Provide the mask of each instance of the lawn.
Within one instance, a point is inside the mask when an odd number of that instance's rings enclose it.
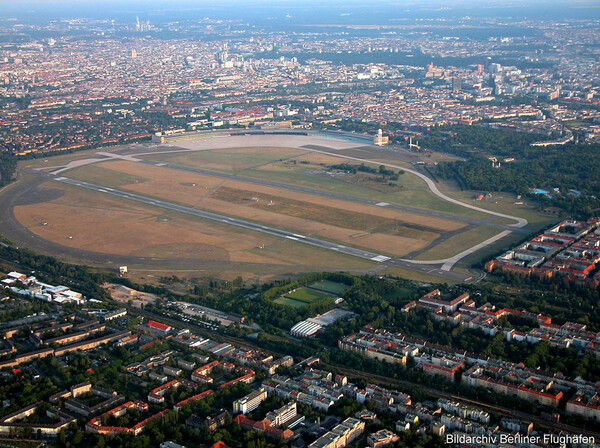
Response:
[[[111,169],[106,167],[109,166],[110,162],[103,164],[106,166],[89,165],[78,167],[69,171],[67,175],[71,178],[108,187],[115,188],[130,184],[143,183],[151,180],[149,178]],[[132,161],[127,163],[133,165]],[[139,173],[143,173],[142,169]]]
[[[307,289],[303,288],[300,288],[284,296],[285,297],[307,303],[311,303],[316,301],[322,299],[329,297],[329,295],[325,293],[317,291]]]
[[[298,308],[308,305],[306,304],[308,303],[284,297],[280,297],[276,299],[275,298],[274,302],[280,305],[284,305],[289,306],[296,308]]]
[[[500,230],[487,227],[480,226],[475,228],[462,232],[451,237],[425,252],[415,257],[418,260],[433,260],[449,258],[467,249],[500,233]],[[476,254],[480,254],[479,250]]]
[[[315,302],[325,299],[332,299],[330,295],[323,292],[321,292],[304,288],[300,288],[274,300],[275,303],[294,307],[298,308],[304,306],[309,305]],[[335,285],[339,285],[339,284],[331,282]]]
[[[341,295],[344,291],[348,289],[348,285],[340,283],[327,280],[322,280],[309,285],[310,289],[311,288],[337,295]]]

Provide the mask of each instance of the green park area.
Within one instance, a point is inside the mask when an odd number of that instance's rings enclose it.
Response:
[[[329,293],[337,295],[341,295],[345,291],[348,289],[348,286],[342,283],[335,282],[328,280],[323,280],[310,284],[308,287]]]
[[[274,302],[278,304],[290,306],[298,308],[304,306],[306,306],[321,300],[326,299],[331,297],[330,295],[322,292],[317,291],[304,288],[299,288],[285,295],[274,300]]]

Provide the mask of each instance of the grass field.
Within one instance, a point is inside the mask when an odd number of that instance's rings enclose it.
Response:
[[[398,182],[403,188],[389,189],[375,182],[362,185],[357,180],[361,176],[349,176],[344,180],[327,178],[308,172],[317,168],[325,173],[327,165],[338,163],[360,164],[360,162],[318,153],[312,153],[306,150],[274,147],[261,148],[253,147],[251,148],[223,148],[216,150],[206,150],[191,152],[152,155],[143,157],[158,161],[163,161],[186,166],[240,174],[251,177],[310,187],[335,192],[345,193],[364,198],[401,204],[476,218],[486,218],[486,214],[452,204],[432,194],[426,186],[424,181],[409,173],[400,176]],[[294,160],[311,162],[307,165],[303,163],[289,163]],[[188,148],[193,147],[193,142],[189,142]],[[377,167],[377,163],[371,165]]]
[[[216,150],[207,150],[195,152],[184,152],[168,154],[158,154],[144,157],[156,161],[167,161],[174,164],[183,166],[196,168],[200,167],[204,169],[230,173],[236,173],[250,168],[257,167],[287,158],[300,156],[306,153],[305,150],[290,148],[274,147],[254,147],[246,148],[224,148]]]
[[[309,304],[316,301],[329,297],[329,295],[325,293],[313,290],[302,288],[300,288],[290,293],[285,295],[285,297],[289,298]]]
[[[423,180],[412,174],[406,172],[397,179],[398,187],[391,187],[386,184],[371,179],[378,177],[361,174],[348,174],[337,176],[334,183],[346,188],[354,195],[375,200],[380,200],[432,210],[443,211],[448,213],[476,218],[484,218],[485,214],[450,203],[439,198],[431,193]],[[277,161],[269,165],[264,165],[257,169],[243,171],[244,175],[262,176],[267,171],[273,180],[288,181],[292,178],[297,182],[303,179],[313,181],[316,176],[311,170],[319,169],[325,172],[328,165],[343,163],[348,163],[354,165],[360,165],[358,161],[346,159],[342,157],[335,158],[331,156],[316,153],[320,156],[327,158],[323,166],[321,161],[313,165],[293,164]],[[326,183],[317,182],[318,188],[332,188],[332,186],[327,187]],[[402,163],[392,160],[385,161],[401,167]],[[359,153],[354,156],[370,158],[368,155]],[[297,159],[302,160],[312,158],[303,156]],[[378,168],[378,163],[370,164],[366,164]]]
[[[458,266],[468,267],[483,260],[485,260],[499,253],[508,249],[512,246],[526,239],[526,235],[512,233],[512,234],[481,249],[475,253],[468,256],[461,260],[457,265]]]
[[[467,191],[453,191],[451,196],[456,198],[464,202],[472,204],[484,209],[518,216],[527,219],[529,223],[528,228],[542,228],[549,225],[557,220],[557,216],[539,211],[537,209],[537,205],[534,200],[527,198],[518,199],[513,193],[505,193],[501,192],[492,194],[492,197],[479,201],[472,200],[479,192]],[[512,221],[499,218],[495,222],[512,224]]]
[[[242,205],[232,206],[231,203],[210,198],[202,201],[200,208],[258,223],[265,223],[271,227],[282,229],[321,239],[338,242],[343,244],[366,249],[379,253],[394,256],[400,256],[425,247],[428,243],[427,241],[406,237],[344,228],[319,222],[290,216]]]
[[[425,223],[423,217],[401,211],[340,200],[312,194],[293,192],[280,188],[259,185],[161,167],[120,160],[79,167],[68,171],[70,177],[112,187],[126,189],[143,195],[261,223],[271,226],[370,250],[390,256],[401,256],[425,247],[441,234],[439,228],[454,229],[462,227],[462,223],[434,217]],[[183,242],[162,242],[135,249],[131,255],[156,257],[181,255],[187,257],[199,252],[203,252],[219,260],[224,260],[225,254],[217,249],[221,244],[207,244],[199,241]],[[261,251],[255,256],[260,260],[264,260],[266,252]],[[335,179],[316,177],[326,182],[335,183]],[[478,242],[476,233],[470,233],[474,244]],[[274,157],[273,151],[269,151],[270,157]]]
[[[56,167],[65,165],[72,161],[98,157],[96,153],[99,151],[109,152],[113,152],[123,148],[128,148],[133,146],[131,145],[125,145],[121,146],[117,146],[79,151],[72,153],[66,153],[63,155],[53,156],[46,159],[41,157],[39,158],[28,160],[19,161],[19,167],[38,168],[46,169],[50,167]]]
[[[274,303],[276,303],[280,305],[290,306],[295,308],[299,308],[307,305],[307,303],[293,299],[285,297],[281,297],[274,300]]]
[[[403,212],[397,211],[397,219],[379,216],[383,214],[394,216],[395,211],[379,207],[326,198],[316,195],[304,195],[308,200],[299,200],[286,197],[286,190],[234,181],[224,181],[219,178],[183,172],[167,168],[143,165],[139,163],[123,161],[102,162],[99,167],[106,171],[107,183],[115,184],[119,172],[123,172],[126,178],[138,178],[143,174],[152,180],[124,185],[120,187],[140,194],[269,225],[275,227],[322,238],[395,256],[400,256],[426,246],[439,235],[437,230],[426,226],[402,222]],[[70,170],[68,175],[84,180],[91,166],[86,166]],[[95,178],[101,185],[105,185],[101,177]],[[251,201],[252,197],[259,198],[258,202]],[[325,205],[324,201],[336,206]],[[279,193],[274,195],[265,192]]]
[[[216,222],[153,207],[56,182],[48,182],[42,187],[62,190],[62,196],[51,201],[15,207],[14,214],[21,224],[42,238],[70,248],[102,253],[141,257],[178,258],[182,259],[230,262],[289,266],[302,265],[326,268],[339,264],[348,269],[367,269],[375,263],[353,257],[339,254],[319,248],[232,226],[224,226]],[[63,219],[68,215],[73,219]]]
[[[401,176],[398,182],[404,187],[391,193],[340,180],[334,181],[330,178],[306,171],[302,172],[269,170],[263,169],[254,169],[240,172],[245,176],[320,189],[326,191],[350,195],[362,198],[393,203],[431,210],[441,211],[452,214],[480,219],[487,217],[489,215],[452,204],[437,197],[430,193],[423,181],[408,173]],[[338,163],[343,162],[341,158]]]
[[[292,192],[280,188],[264,186],[238,181],[233,181],[166,168],[125,161],[101,162],[98,166],[84,166],[69,171],[69,176],[82,180],[89,179],[90,172],[96,173],[93,182],[114,188],[118,186],[119,173],[123,173],[124,178],[134,182],[119,187],[147,196],[262,223],[276,227],[341,242],[345,244],[400,256],[425,246],[439,236],[439,229],[423,224],[415,224],[420,220],[412,214],[380,207],[355,203],[317,195]],[[442,219],[433,219],[431,226],[455,228],[464,224]],[[143,174],[148,181],[140,181]]]
[[[300,201],[280,196],[276,196],[245,189],[234,189],[222,185],[209,196],[213,198],[237,204],[241,204],[261,209],[341,227],[378,233],[384,233],[431,241],[438,236],[435,230],[424,225],[419,228],[405,226],[403,222],[367,213],[363,213],[327,206],[320,203],[319,198],[315,197],[313,202]],[[375,212],[375,207],[364,207],[365,210],[371,209]]]
[[[443,282],[446,283],[457,283],[454,281],[450,280],[434,275],[402,268],[396,267],[390,267],[380,272],[380,273],[412,280],[420,282],[433,283]]]
[[[497,229],[485,227],[479,227],[460,233],[442,242],[433,248],[415,257],[418,260],[429,260],[444,259],[457,254],[479,242],[483,241],[499,233]]]
[[[330,295],[322,292],[317,291],[304,288],[299,288],[292,292],[285,295],[274,300],[274,302],[282,305],[286,305],[295,307],[299,308],[321,300],[329,298],[332,299]]]
[[[130,173],[120,170],[111,169],[110,167],[121,162],[105,162],[107,163],[83,166],[69,171],[69,177],[75,179],[87,182],[114,188],[130,184],[142,183],[151,181],[151,177],[147,177]],[[139,174],[144,173],[140,169]],[[153,174],[147,173],[151,176]]]
[[[348,285],[340,283],[327,280],[322,280],[309,285],[310,289],[311,288],[337,295],[341,295],[344,291],[348,289]]]

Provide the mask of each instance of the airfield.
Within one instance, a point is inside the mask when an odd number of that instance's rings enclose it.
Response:
[[[215,275],[259,280],[270,276],[322,270],[387,273],[422,280],[476,281],[482,274],[467,267],[474,261],[522,239],[551,220],[526,204],[514,205],[514,199],[504,198],[494,201],[475,201],[448,185],[433,180],[416,163],[416,156],[403,149],[372,146],[368,137],[347,135],[250,134],[202,133],[168,140],[166,144],[143,144],[88,151],[45,159],[22,161],[19,166],[19,180],[0,193],[0,227],[4,236],[19,245],[77,262],[112,267],[125,264],[138,273],[166,272],[188,276]],[[354,174],[330,168],[343,163],[387,168],[401,173],[395,182],[383,181],[378,173],[358,172]]]

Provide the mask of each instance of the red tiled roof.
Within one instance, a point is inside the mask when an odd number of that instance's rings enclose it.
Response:
[[[173,328],[169,326],[152,320],[149,320],[147,325],[150,327],[159,329],[160,330],[164,331],[168,331]]]
[[[222,441],[219,441],[210,446],[212,447],[210,448],[231,448],[227,445]]]

